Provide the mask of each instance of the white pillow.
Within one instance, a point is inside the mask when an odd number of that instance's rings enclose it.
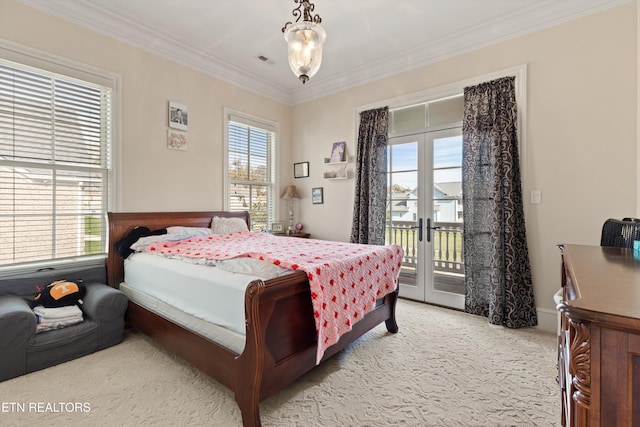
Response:
[[[167,234],[171,235],[175,235],[200,236],[206,236],[212,234],[211,229],[206,227],[195,227],[175,226],[171,226],[166,228]]]
[[[213,234],[227,234],[234,233],[242,231],[248,231],[248,226],[244,219],[240,218],[228,217],[230,218],[222,217],[213,217],[211,224],[211,230]]]
[[[135,243],[130,246],[130,248],[137,252],[141,252],[145,250],[147,246],[157,242],[164,241],[168,240],[168,234],[164,234],[162,235],[154,235],[150,236],[142,237],[135,242]]]

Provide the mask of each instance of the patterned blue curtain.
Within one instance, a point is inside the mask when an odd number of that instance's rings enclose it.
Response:
[[[507,77],[467,88],[464,91],[463,145],[463,197],[465,276],[465,312],[488,317],[490,323],[515,328],[537,325],[537,321],[525,228],[519,162],[517,132],[517,115],[514,83],[515,77]]]
[[[385,241],[385,233],[387,186],[387,160],[386,153],[388,138],[388,107],[377,109],[360,112],[360,123],[358,137],[355,199],[353,217],[352,230],[350,239],[351,243],[358,243],[384,245]]]

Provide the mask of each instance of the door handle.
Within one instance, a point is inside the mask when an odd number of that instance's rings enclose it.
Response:
[[[419,218],[418,220],[418,224],[414,226],[408,227],[411,229],[417,229],[418,231],[418,240],[421,241],[422,241],[423,237],[423,222],[422,218]]]
[[[426,225],[427,233],[427,242],[431,242],[431,230],[436,230],[440,228],[439,226],[431,226],[431,220],[429,217],[427,220],[427,227]]]

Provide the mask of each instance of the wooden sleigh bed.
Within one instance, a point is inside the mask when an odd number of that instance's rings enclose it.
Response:
[[[171,351],[232,390],[241,412],[244,426],[260,426],[259,402],[280,390],[316,366],[317,339],[308,279],[304,271],[297,271],[267,281],[255,280],[249,284],[245,293],[246,341],[244,350],[240,355],[219,344],[186,329],[130,301],[126,316],[127,322],[134,328],[152,338]],[[109,248],[107,262],[108,284],[116,289],[124,279],[124,261],[114,249],[115,244],[138,226],[145,226],[153,230],[179,225],[189,227],[208,227],[212,217],[241,217],[249,224],[248,212],[159,212],[155,213],[109,213]],[[388,331],[394,333],[398,331],[395,315],[397,290],[376,301],[376,308],[354,324],[351,331],[341,336],[338,342],[325,351],[322,361],[331,357],[375,326],[384,322]]]

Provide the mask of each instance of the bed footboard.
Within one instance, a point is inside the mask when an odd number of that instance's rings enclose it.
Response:
[[[237,384],[235,388],[236,401],[241,409],[245,426],[260,425],[258,402],[282,389],[315,367],[317,344],[310,290],[305,273],[297,272],[290,275],[268,281],[263,285],[259,282],[255,282],[250,285],[246,298],[247,322],[247,345],[244,352],[237,361],[241,365]],[[352,330],[342,336],[338,342],[326,350],[322,360],[327,360],[374,327],[384,322],[388,331],[395,334],[398,330],[395,315],[395,309],[398,294],[397,290],[378,300],[376,308],[354,324]]]

